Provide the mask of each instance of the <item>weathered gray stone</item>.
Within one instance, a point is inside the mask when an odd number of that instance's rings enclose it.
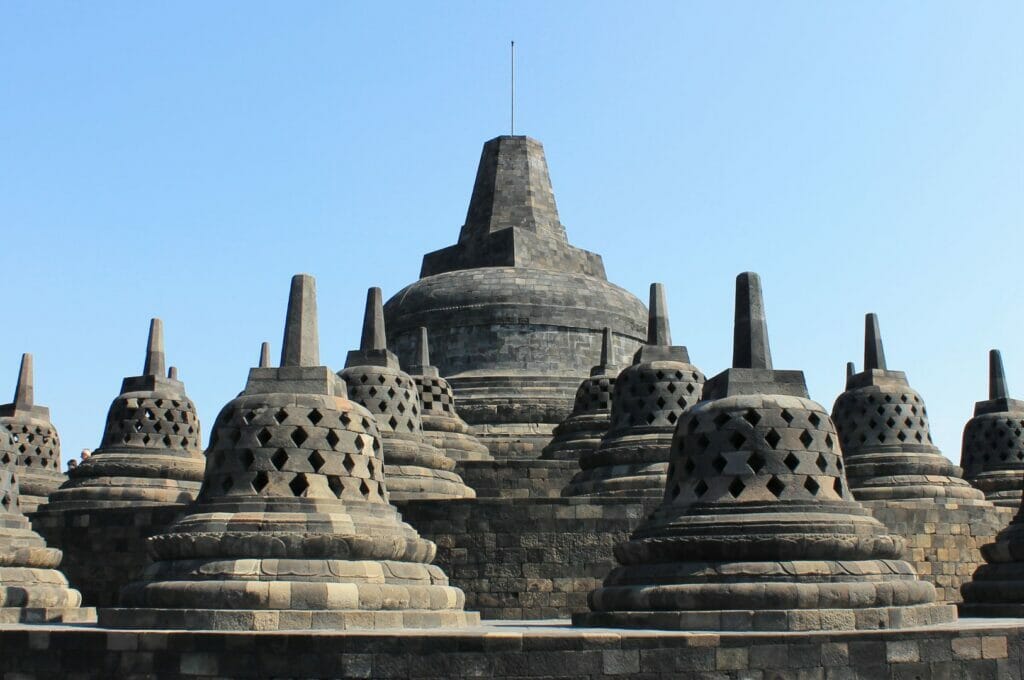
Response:
[[[759,278],[747,272],[738,276],[734,360],[738,365],[707,381],[702,401],[682,414],[675,434],[663,504],[614,552],[620,564],[590,596],[591,612],[574,616],[575,625],[710,630],[800,630],[907,627],[949,621],[956,616],[952,606],[936,604],[934,586],[917,578],[912,566],[901,559],[903,540],[890,535],[851,495],[843,473],[842,456],[833,424],[822,407],[808,398],[801,372],[772,369]]]
[[[960,606],[961,614],[965,616],[1024,618],[1024,503],[1022,503],[1010,524],[998,534],[993,542],[983,546],[981,551],[986,563],[979,566],[970,582],[965,583],[962,588],[964,602]]]

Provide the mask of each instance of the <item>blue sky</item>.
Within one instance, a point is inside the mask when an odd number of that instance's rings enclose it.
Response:
[[[544,142],[560,212],[573,244],[602,253],[610,279],[644,298],[651,279],[666,283],[674,337],[709,376],[730,362],[734,275],[748,269],[762,273],[776,367],[805,369],[812,397],[829,406],[842,388],[846,360],[861,362],[863,313],[879,313],[890,367],[905,370],[929,405],[936,442],[958,459],[960,431],[976,400],[986,397],[986,350],[1003,348],[1011,391],[1024,397],[1019,271],[1024,239],[1024,3],[697,3],[499,2],[491,3],[7,3],[0,4],[0,261],[8,313],[0,338],[0,390],[13,390],[20,352],[36,353],[37,401],[50,406],[67,454],[98,445],[107,408],[123,377],[141,372],[148,318],[165,320],[169,363],[176,364],[208,430],[219,408],[240,390],[265,338],[278,352],[289,277],[300,270],[318,276],[322,359],[337,370],[358,339],[366,286],[380,285],[386,297],[417,277],[422,253],[454,243],[465,213],[482,142],[508,130],[508,41],[517,42],[517,131]]]

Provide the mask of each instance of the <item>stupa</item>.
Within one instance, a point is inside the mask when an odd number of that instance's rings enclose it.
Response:
[[[423,435],[425,440],[457,462],[464,461],[489,461],[493,459],[487,447],[472,434],[469,425],[459,416],[455,404],[455,399],[451,386],[440,374],[438,368],[430,364],[429,338],[427,329],[421,326],[419,343],[414,363],[408,366],[408,371],[416,385],[420,400]]]
[[[424,438],[421,416],[422,409],[417,386],[410,375],[401,370],[396,355],[386,347],[381,288],[372,287],[368,291],[360,348],[348,353],[344,370],[338,374],[347,384],[349,398],[369,410],[376,420],[384,446],[384,457],[391,495],[394,500],[470,498],[476,495],[455,471],[455,461]]]
[[[959,602],[962,585],[982,562],[980,547],[992,541],[996,533],[1008,523],[1010,510],[994,507],[981,493],[961,477],[962,470],[945,457],[932,442],[926,406],[920,395],[910,387],[904,372],[888,370],[876,314],[866,315],[864,370],[847,378],[846,390],[836,400],[832,414],[838,432],[852,493],[891,531],[908,540],[908,557],[920,577],[936,585],[940,601]]]
[[[610,426],[612,391],[621,367],[609,365],[609,352],[611,345],[611,329],[606,327],[603,334],[601,358],[599,364],[591,368],[590,376],[581,383],[577,390],[572,413],[555,428],[553,439],[542,452],[542,459],[577,460],[584,454],[596,450]]]
[[[457,244],[425,255],[418,281],[397,292],[385,306],[389,345],[405,365],[413,364],[420,327],[428,327],[433,362],[450,383],[460,406],[460,413],[497,458],[536,459],[552,437],[553,428],[570,414],[577,386],[599,358],[604,326],[612,328],[611,364],[624,363],[644,338],[645,307],[634,295],[608,282],[600,255],[570,246],[556,206],[543,148],[539,141],[523,136],[500,136],[484,144],[469,207]]]
[[[381,441],[374,418],[365,408],[347,399],[345,383],[319,362],[315,283],[312,276],[298,275],[292,279],[280,368],[251,368],[245,390],[222,409],[213,427],[202,489],[195,504],[164,534],[150,539],[153,562],[140,581],[127,586],[122,593],[123,607],[101,611],[101,623],[111,626],[261,630],[327,628],[335,629],[463,626],[478,619],[462,609],[464,597],[431,562],[436,548],[404,523],[388,501]]]
[[[972,579],[962,585],[963,601],[960,605],[961,616],[1024,618],[1024,504],[1022,504],[1008,526],[999,533],[993,542],[982,546],[981,551],[985,561],[974,573]]]
[[[994,504],[1015,509],[1020,506],[1024,487],[1024,401],[1009,398],[1000,351],[994,349],[989,352],[989,399],[975,403],[974,415],[965,425],[962,442],[961,465],[966,479],[985,494],[986,498]]]
[[[202,453],[200,427],[194,404],[186,395],[183,382],[166,376],[162,321],[154,317],[151,321],[143,375],[124,378],[119,396],[111,403],[101,444],[88,459],[69,472],[69,479],[56,491],[51,494],[45,510],[50,512],[82,507],[118,507],[191,502],[199,488],[204,464]]]
[[[61,550],[47,547],[42,537],[33,531],[27,518],[22,513],[19,497],[19,474],[17,441],[4,429],[0,434],[0,623],[94,622],[97,618],[93,608],[81,608],[82,594],[70,587],[66,578],[58,569],[62,558]],[[31,380],[31,357],[28,363],[29,387]],[[25,377],[25,364],[23,359],[22,374]],[[31,407],[31,395],[22,394],[27,397]]]
[[[659,497],[663,494],[673,432],[682,413],[700,400],[705,377],[690,361],[686,347],[672,345],[664,286],[656,282],[651,285],[647,342],[634,355],[632,364],[621,371],[613,389],[609,430],[595,451],[583,453],[579,461],[581,470],[563,490],[563,496],[604,496]]]
[[[591,612],[574,616],[575,625],[688,630],[799,630],[895,628],[955,620],[954,607],[936,604],[933,585],[918,580],[911,565],[901,559],[903,540],[890,534],[849,494],[837,435],[825,408],[809,399],[802,371],[773,370],[758,275],[744,272],[737,280],[733,367],[710,379],[704,386],[704,400],[682,414],[673,442],[671,465],[663,503],[615,552],[620,565],[590,597]]]
[[[17,472],[20,490],[20,505],[23,512],[32,513],[55,490],[67,479],[61,470],[60,440],[56,429],[50,419],[49,408],[34,404],[33,356],[27,353],[22,358],[13,402],[0,406],[0,434],[4,431],[12,436],[18,453]]]

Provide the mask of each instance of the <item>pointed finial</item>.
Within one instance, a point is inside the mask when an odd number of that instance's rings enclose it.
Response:
[[[167,377],[172,380],[178,380],[178,371],[176,366],[169,366]]]
[[[385,327],[383,314],[382,293],[380,287],[370,287],[368,291],[361,338],[360,351],[382,350],[386,349]]]
[[[846,373],[847,379],[853,376],[856,372],[855,363],[851,361],[846,363]]]
[[[417,352],[417,358],[415,362],[413,362],[415,366],[425,367],[430,365],[428,331],[426,327],[419,327],[419,334]]]
[[[153,318],[150,325],[147,346],[147,352],[143,371],[143,375],[159,376],[162,377],[165,373],[165,358],[162,320],[158,318]]]
[[[285,367],[296,367],[300,366],[313,367],[319,365],[318,331],[315,278],[307,274],[298,274],[292,277],[282,348],[280,366]]]
[[[261,343],[261,348],[258,366],[261,368],[270,368],[270,343],[265,341]]]
[[[868,313],[865,318],[864,370],[869,371],[875,369],[886,370],[886,363],[877,314],[872,313]]]
[[[1002,399],[1008,399],[1009,395],[1000,350],[992,349],[989,354],[989,400]]]
[[[671,338],[664,285],[660,283],[652,283],[650,287],[649,314],[647,345],[671,346]]]
[[[761,283],[759,275],[752,272],[744,272],[737,276],[736,283],[733,368],[772,369],[772,361],[769,344]]]
[[[34,404],[34,385],[33,356],[29,353],[23,353],[14,398],[14,404],[16,409],[30,409]]]
[[[608,366],[612,347],[612,335],[610,327],[603,327],[601,352],[599,366]]]

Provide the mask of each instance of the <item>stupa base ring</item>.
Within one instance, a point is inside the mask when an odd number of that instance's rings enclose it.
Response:
[[[68,624],[77,623],[86,624],[97,623],[97,609],[89,607],[0,607],[0,624],[10,624],[25,623],[29,624],[62,623]]]
[[[104,627],[118,629],[149,629],[247,631],[314,630],[373,630],[396,629],[460,628],[480,625],[479,613],[453,610],[404,610],[398,611],[342,610],[169,609],[147,608],[107,608],[99,610],[99,624]]]

